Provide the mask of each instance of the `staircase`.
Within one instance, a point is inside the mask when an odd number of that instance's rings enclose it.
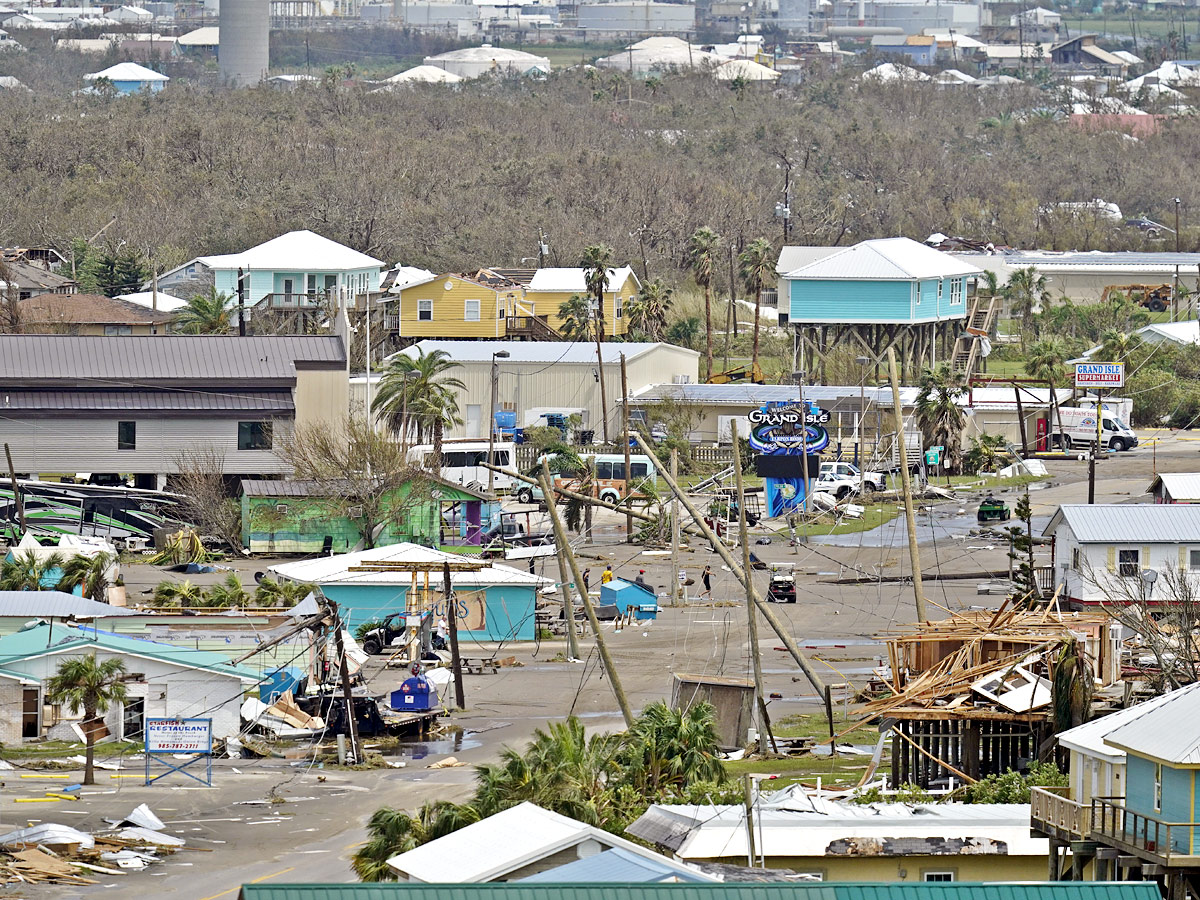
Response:
[[[977,296],[973,299],[970,314],[966,320],[964,332],[956,341],[952,355],[952,364],[955,372],[969,378],[975,374],[982,358],[981,343],[990,333],[1000,309],[1001,299],[995,296],[983,298]]]
[[[539,341],[562,341],[562,337],[544,318],[536,315],[525,315],[507,316],[506,321],[506,335],[510,338]]]

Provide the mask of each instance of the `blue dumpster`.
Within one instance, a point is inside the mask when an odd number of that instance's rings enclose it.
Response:
[[[282,695],[290,691],[295,698],[304,694],[306,686],[307,677],[303,669],[293,666],[286,666],[267,673],[267,680],[261,683],[259,689],[259,700],[268,705],[272,704]]]
[[[619,578],[615,578],[608,583],[601,586],[600,597],[600,605],[615,605],[619,613],[624,615],[632,605],[637,611],[642,607],[654,606],[655,616],[642,616],[639,612],[639,617],[655,618],[657,610],[657,598],[653,590]]]
[[[404,681],[398,689],[392,691],[389,698],[389,704],[392,709],[399,711],[421,712],[435,709],[438,704],[436,687],[422,675],[415,675]]]

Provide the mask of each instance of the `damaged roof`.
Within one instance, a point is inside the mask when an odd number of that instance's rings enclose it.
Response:
[[[1045,839],[1030,836],[1027,804],[886,804],[852,805],[828,801],[817,807],[760,809],[755,822],[759,852],[770,857],[878,856],[883,857],[983,855],[1044,856],[1048,846]],[[742,806],[673,805],[655,804],[627,829],[627,833],[673,852],[677,858],[688,860],[738,859],[747,857],[745,812]]]

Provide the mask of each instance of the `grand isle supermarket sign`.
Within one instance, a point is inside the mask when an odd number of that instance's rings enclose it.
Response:
[[[1088,388],[1103,389],[1124,387],[1124,365],[1119,363],[1076,363],[1075,368],[1075,387],[1080,388]]]

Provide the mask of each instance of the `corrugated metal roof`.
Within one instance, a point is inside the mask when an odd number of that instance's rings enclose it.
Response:
[[[1159,702],[1126,724],[1108,733],[1104,740],[1108,745],[1141,756],[1179,765],[1200,766],[1200,731],[1194,725],[1200,718],[1200,683],[1195,683],[1165,695]]]
[[[1123,543],[1144,544],[1165,543],[1169,544],[1200,543],[1200,505],[1180,504],[1144,504],[1129,504],[1062,505],[1054,515],[1045,529],[1045,535],[1054,535],[1062,523],[1066,523],[1078,542],[1113,544]]]
[[[176,335],[128,336],[0,335],[0,370],[10,387],[21,381],[48,383],[91,381],[101,382],[144,381],[149,387],[160,381],[185,380],[294,380],[297,362],[324,367],[345,366],[345,353],[342,339],[335,336],[198,336]]]
[[[242,885],[240,900],[564,900],[565,896],[575,900],[1158,900],[1161,896],[1155,882],[1120,882],[986,883],[854,883],[850,882],[807,884],[791,882],[776,884],[594,884],[574,883],[570,885],[520,882],[455,885],[395,884],[385,883],[320,884],[259,883]]]
[[[1134,266],[1168,268],[1176,266],[1195,268],[1200,265],[1200,253],[1176,252],[1096,251],[1076,252],[1035,251],[1011,251],[1003,254],[1004,261],[1010,266],[1019,267],[1033,266],[1039,269],[1058,271],[1071,268],[1106,267],[1130,267]]]
[[[980,269],[960,259],[904,237],[897,237],[864,241],[787,273],[788,279],[841,280],[911,280],[982,274]]]
[[[776,274],[782,275],[847,249],[846,247],[823,246],[785,246],[781,248],[776,267]]]
[[[509,352],[509,358],[497,360],[500,366],[517,363],[566,364],[596,365],[597,360],[595,343],[584,342],[547,341],[477,341],[423,340],[399,353],[416,358],[419,349],[427,354],[440,349],[460,363],[491,362],[493,352],[504,350]],[[660,343],[631,343],[605,343],[601,345],[605,364],[619,364],[622,353],[629,362],[660,347],[669,347],[699,356],[697,352]]]
[[[1167,700],[1170,694],[1152,698],[1129,708],[1116,711],[1062,732],[1057,735],[1058,742],[1063,746],[1092,756],[1098,756],[1115,761],[1124,760],[1125,752],[1109,745],[1104,741],[1108,735],[1125,725],[1153,710]]]
[[[562,292],[587,293],[586,272],[585,268],[545,267],[537,270],[528,283],[528,290],[534,292]],[[606,273],[605,292],[612,292],[620,289],[633,273],[632,267],[625,266],[617,268],[609,268]]]
[[[1200,473],[1165,473],[1158,475],[1148,488],[1148,492],[1153,492],[1158,484],[1162,484],[1173,500],[1200,500]]]
[[[286,233],[247,250],[237,253],[198,257],[199,262],[213,269],[249,269],[305,272],[312,271],[327,272],[347,270],[379,268],[384,265],[381,261],[308,230],[300,230]]]
[[[692,883],[705,883],[718,880],[695,869],[657,854],[640,856],[619,846],[521,879],[520,883],[665,883],[677,880]]]
[[[464,556],[437,550],[406,542],[328,557],[285,563],[270,567],[269,571],[283,577],[309,584],[380,584],[409,585],[412,576],[406,572],[350,572],[348,568],[373,562],[414,563],[435,563],[463,561]],[[478,571],[457,571],[452,573],[452,585],[485,586],[497,584],[521,584],[539,587],[553,582],[549,579],[507,566],[494,564]]]
[[[113,617],[139,615],[139,611],[121,607],[117,607],[61,591],[0,591],[0,617],[31,618],[60,618],[69,616],[84,617]]]
[[[92,628],[79,628],[61,624],[49,625],[43,624],[34,628],[8,635],[0,638],[0,662],[10,669],[22,660],[68,649],[97,647],[118,653],[128,653],[152,658],[183,667],[203,670],[256,683],[261,680],[257,673],[230,663],[229,658],[218,653],[114,634]]]
[[[124,411],[201,412],[236,412],[287,413],[295,410],[290,391],[244,391],[214,392],[69,390],[22,390],[4,391],[0,396],[0,412]]]

